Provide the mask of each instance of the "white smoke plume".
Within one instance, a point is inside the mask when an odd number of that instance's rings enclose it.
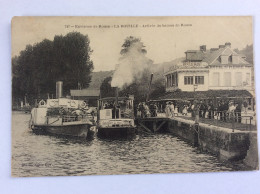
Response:
[[[116,67],[115,71],[112,78],[111,85],[113,87],[117,87],[122,88],[123,86],[131,84],[134,80],[136,78],[140,78],[143,72],[148,66],[151,61],[144,55],[146,54],[142,52],[143,45],[141,42],[138,42],[134,43],[129,47],[127,52],[123,54],[123,56],[119,59],[119,63]]]

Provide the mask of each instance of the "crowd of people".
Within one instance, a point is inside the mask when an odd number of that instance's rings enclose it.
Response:
[[[195,100],[191,102],[189,101],[181,101],[156,102],[152,102],[148,103],[142,102],[138,104],[137,110],[140,114],[138,116],[142,118],[149,117],[156,117],[160,113],[164,113],[166,117],[171,118],[177,116],[186,116],[195,117],[197,113],[200,118],[215,119],[225,121],[233,119],[237,122],[241,122],[241,112],[243,107],[245,110],[246,105],[244,101],[244,103],[239,103],[232,100],[221,100],[216,103],[214,103],[211,101],[202,100],[198,101]]]

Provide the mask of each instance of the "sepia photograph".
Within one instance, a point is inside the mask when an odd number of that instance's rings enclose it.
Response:
[[[12,177],[76,176],[96,175],[147,174],[249,171],[259,170],[257,132],[254,56],[253,21],[252,16],[230,16],[112,17],[66,17],[21,16],[13,17],[11,26],[12,52],[11,56],[12,70],[12,134],[11,173]]]

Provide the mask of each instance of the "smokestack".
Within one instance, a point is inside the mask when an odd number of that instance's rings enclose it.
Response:
[[[118,87],[114,88],[117,90],[115,90],[115,94],[116,98],[115,101],[116,107],[118,104]]]
[[[150,81],[147,95],[146,102],[150,101],[149,100],[151,87],[153,77],[153,73],[152,72],[150,79]]]
[[[57,99],[62,97],[63,93],[62,95],[63,91],[63,82],[61,81],[57,81],[56,84],[56,97]]]

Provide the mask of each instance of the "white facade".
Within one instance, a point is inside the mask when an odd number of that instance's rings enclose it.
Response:
[[[251,67],[244,66],[240,67],[228,66],[225,66],[221,67],[213,67],[209,68],[209,78],[210,76],[209,82],[209,86],[208,88],[212,90],[224,90],[241,89],[250,90],[252,89],[251,76]]]
[[[177,74],[177,84],[173,84],[170,80],[166,78],[166,91],[169,92],[177,90],[175,89],[180,89],[183,91],[196,91],[219,90],[231,90],[235,89],[240,90],[244,89],[249,91],[253,89],[251,81],[251,67],[243,66],[241,67],[225,66],[223,67],[215,67],[205,68],[204,70],[200,69],[186,70],[178,71],[180,70],[169,72],[164,76],[172,76],[174,73]],[[203,82],[198,82],[199,77],[203,79]],[[186,83],[185,81],[186,78]]]
[[[194,69],[190,69],[190,70],[181,71],[177,71],[167,74],[168,76],[172,76],[173,74],[177,74],[177,84],[168,84],[168,87],[166,83],[166,91],[169,92],[175,91],[176,89],[180,89],[183,91],[206,91],[208,90],[209,76],[208,77],[209,74],[207,69],[200,69],[199,71]],[[166,82],[167,84],[167,80],[166,78]]]
[[[226,43],[226,47],[220,48],[213,51],[190,51],[186,51],[186,60],[180,65],[176,65],[169,71],[165,73],[166,87],[166,91],[169,92],[175,91],[176,89],[180,89],[183,91],[196,91],[219,90],[246,90],[251,91],[253,90],[252,83],[252,70],[253,66],[247,62],[236,53],[230,49],[230,44]],[[193,53],[189,56],[189,52]],[[197,60],[201,58],[201,62]]]

